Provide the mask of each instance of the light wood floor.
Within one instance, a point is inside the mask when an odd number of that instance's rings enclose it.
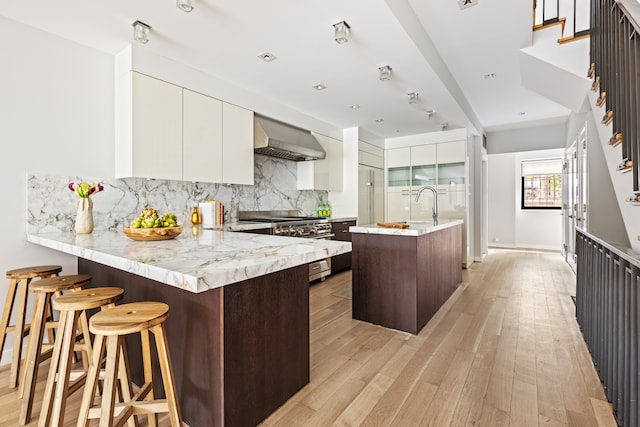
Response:
[[[463,283],[456,293],[417,336],[387,329],[351,319],[351,300],[333,295],[351,284],[351,272],[342,273],[311,287],[310,307],[311,349],[311,382],[264,422],[263,427],[288,426],[501,426],[615,426],[615,422],[575,320],[573,301],[575,277],[558,253],[492,250],[484,263],[476,263],[463,273]],[[0,372],[0,427],[16,425],[19,409],[15,391],[7,389],[8,370],[3,368]],[[81,395],[77,392],[70,400],[65,425],[74,425]],[[40,371],[36,402],[40,401],[47,369],[45,364]],[[37,425],[39,403],[34,406],[34,417],[29,426]],[[169,425],[165,418],[159,425]]]
[[[311,331],[311,382],[264,422],[262,426],[490,426],[615,426],[615,422],[575,320],[575,307],[571,298],[575,288],[575,276],[558,253],[493,250],[484,263],[475,263],[463,275],[463,284],[447,303],[416,337],[351,319],[351,301],[331,294],[351,284],[351,273],[347,272],[311,287],[310,303]]]

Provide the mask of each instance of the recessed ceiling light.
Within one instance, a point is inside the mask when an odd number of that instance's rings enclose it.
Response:
[[[489,79],[492,78],[496,77],[496,73],[487,73],[489,74],[485,74],[484,77],[485,78]]]
[[[277,57],[271,53],[266,51],[264,52],[259,54],[256,56],[266,62],[271,62],[278,58]]]
[[[522,116],[523,116],[527,113],[522,111],[517,113],[519,114],[517,115]]]
[[[375,119],[376,124],[377,123],[380,123],[384,121],[384,119],[380,118],[379,119]]]
[[[328,87],[323,84],[316,84],[311,87],[313,88],[320,91],[321,90],[323,90],[327,88]]]
[[[178,8],[188,13],[192,11],[194,7],[194,5],[193,0],[176,0],[176,4]]]
[[[469,7],[474,6],[478,4],[478,0],[458,0],[458,2],[460,9],[465,9]]]
[[[354,105],[350,105],[349,108],[354,109],[358,109],[361,107],[357,104],[352,104]]]

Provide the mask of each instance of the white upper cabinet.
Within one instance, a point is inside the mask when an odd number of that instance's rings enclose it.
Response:
[[[436,144],[428,144],[430,145],[413,146],[410,151],[411,159],[411,166],[422,165],[433,165],[437,163],[436,152]]]
[[[466,161],[466,141],[462,140],[463,141],[457,141],[437,144],[437,160],[438,164],[449,163],[458,163]]]
[[[222,110],[222,139],[223,143],[222,156],[222,182],[227,183],[250,185],[254,185],[254,112],[228,103],[223,103]]]
[[[297,163],[298,190],[320,190],[335,191],[339,192],[343,191],[343,145],[342,141],[318,134],[313,134],[326,152],[326,156],[324,160],[302,161]]]
[[[187,181],[212,182],[223,182],[223,146],[222,117],[223,105],[222,101],[185,89],[183,93],[183,132],[182,151],[183,179]]]
[[[409,167],[411,164],[411,151],[410,147],[404,147],[400,148],[390,149],[386,151],[387,159],[387,168],[402,167]]]
[[[182,157],[182,88],[157,79],[133,73],[132,86],[133,99],[132,110],[132,162],[128,176],[132,176],[176,180],[182,179],[182,163],[175,160]]]
[[[166,82],[131,71],[116,80],[116,157],[115,174],[116,178],[133,177],[254,185],[253,112]]]

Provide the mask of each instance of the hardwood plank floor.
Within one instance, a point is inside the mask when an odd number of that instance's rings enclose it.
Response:
[[[558,253],[492,250],[484,263],[473,264],[463,275],[463,284],[417,336],[372,325],[351,319],[351,301],[333,294],[351,285],[351,272],[344,272],[312,286],[310,294],[311,382],[262,423],[262,427],[291,426],[519,426],[616,426],[615,422],[575,320],[575,308],[570,297],[575,291],[575,277]],[[7,389],[9,370],[0,369],[0,427],[16,426],[19,410],[19,401],[14,390]],[[48,364],[40,372],[31,426],[36,426]],[[65,425],[75,425],[81,393],[75,393],[68,403]],[[160,420],[160,426],[169,426],[166,417]]]
[[[311,382],[262,423],[263,427],[290,426],[519,426],[617,426],[575,319],[575,307],[571,299],[575,292],[575,277],[559,253],[494,249],[483,263],[474,263],[463,275],[463,284],[421,332],[418,336],[390,330],[351,319],[350,305],[344,305],[345,299],[332,295],[350,285],[350,272],[342,273],[311,287]]]

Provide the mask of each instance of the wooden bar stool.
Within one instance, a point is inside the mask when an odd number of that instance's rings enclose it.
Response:
[[[86,274],[53,277],[32,282],[29,286],[30,292],[36,293],[36,299],[33,318],[27,347],[27,351],[23,366],[23,377],[19,387],[18,397],[22,399],[20,414],[18,421],[19,425],[24,425],[30,421],[36,384],[39,364],[51,356],[53,347],[42,353],[44,331],[49,327],[57,327],[57,322],[46,322],[47,317],[51,309],[51,298],[61,296],[63,291],[79,291],[91,283],[91,276]],[[88,340],[88,331],[82,330],[83,337]],[[88,355],[83,354],[84,358],[88,359]]]
[[[124,290],[116,287],[102,287],[87,289],[62,295],[53,300],[52,307],[60,313],[59,323],[52,356],[39,419],[38,427],[63,426],[67,398],[85,383],[87,370],[72,371],[73,353],[78,350],[76,339],[79,323],[82,322],[82,331],[89,331],[87,320],[87,311],[99,308],[103,309],[114,307],[116,302],[122,299]],[[90,337],[84,337],[84,348],[89,355],[92,355]],[[129,399],[131,390],[127,389]]]
[[[90,318],[90,330],[95,336],[92,360],[86,382],[77,427],[85,427],[89,425],[89,419],[100,419],[99,425],[103,427],[121,425],[132,416],[147,414],[149,426],[156,426],[156,413],[168,413],[172,427],[182,427],[182,421],[164,327],[164,322],[168,316],[169,305],[159,302],[136,302],[121,305],[99,312]],[[121,382],[127,380],[119,366],[119,359],[125,346],[124,336],[139,332],[141,337],[144,378],[145,382],[131,399],[115,404],[115,388],[118,378]],[[153,379],[149,332],[153,333],[155,341],[166,399],[154,400],[153,393]],[[106,348],[106,361],[102,399],[100,407],[91,408],[99,375],[99,366]]]
[[[28,286],[34,278],[46,278],[56,276],[61,272],[62,267],[58,265],[44,265],[40,266],[26,267],[7,271],[6,276],[10,281],[3,312],[0,322],[0,357],[2,354],[7,334],[14,333],[14,342],[13,346],[11,368],[9,380],[9,388],[16,388],[20,372],[20,364],[24,337],[29,333],[30,325],[25,324],[25,320],[27,304],[27,294]],[[15,302],[16,293],[19,293],[18,298],[18,303],[16,309],[16,318],[15,325],[9,325],[12,312]]]

